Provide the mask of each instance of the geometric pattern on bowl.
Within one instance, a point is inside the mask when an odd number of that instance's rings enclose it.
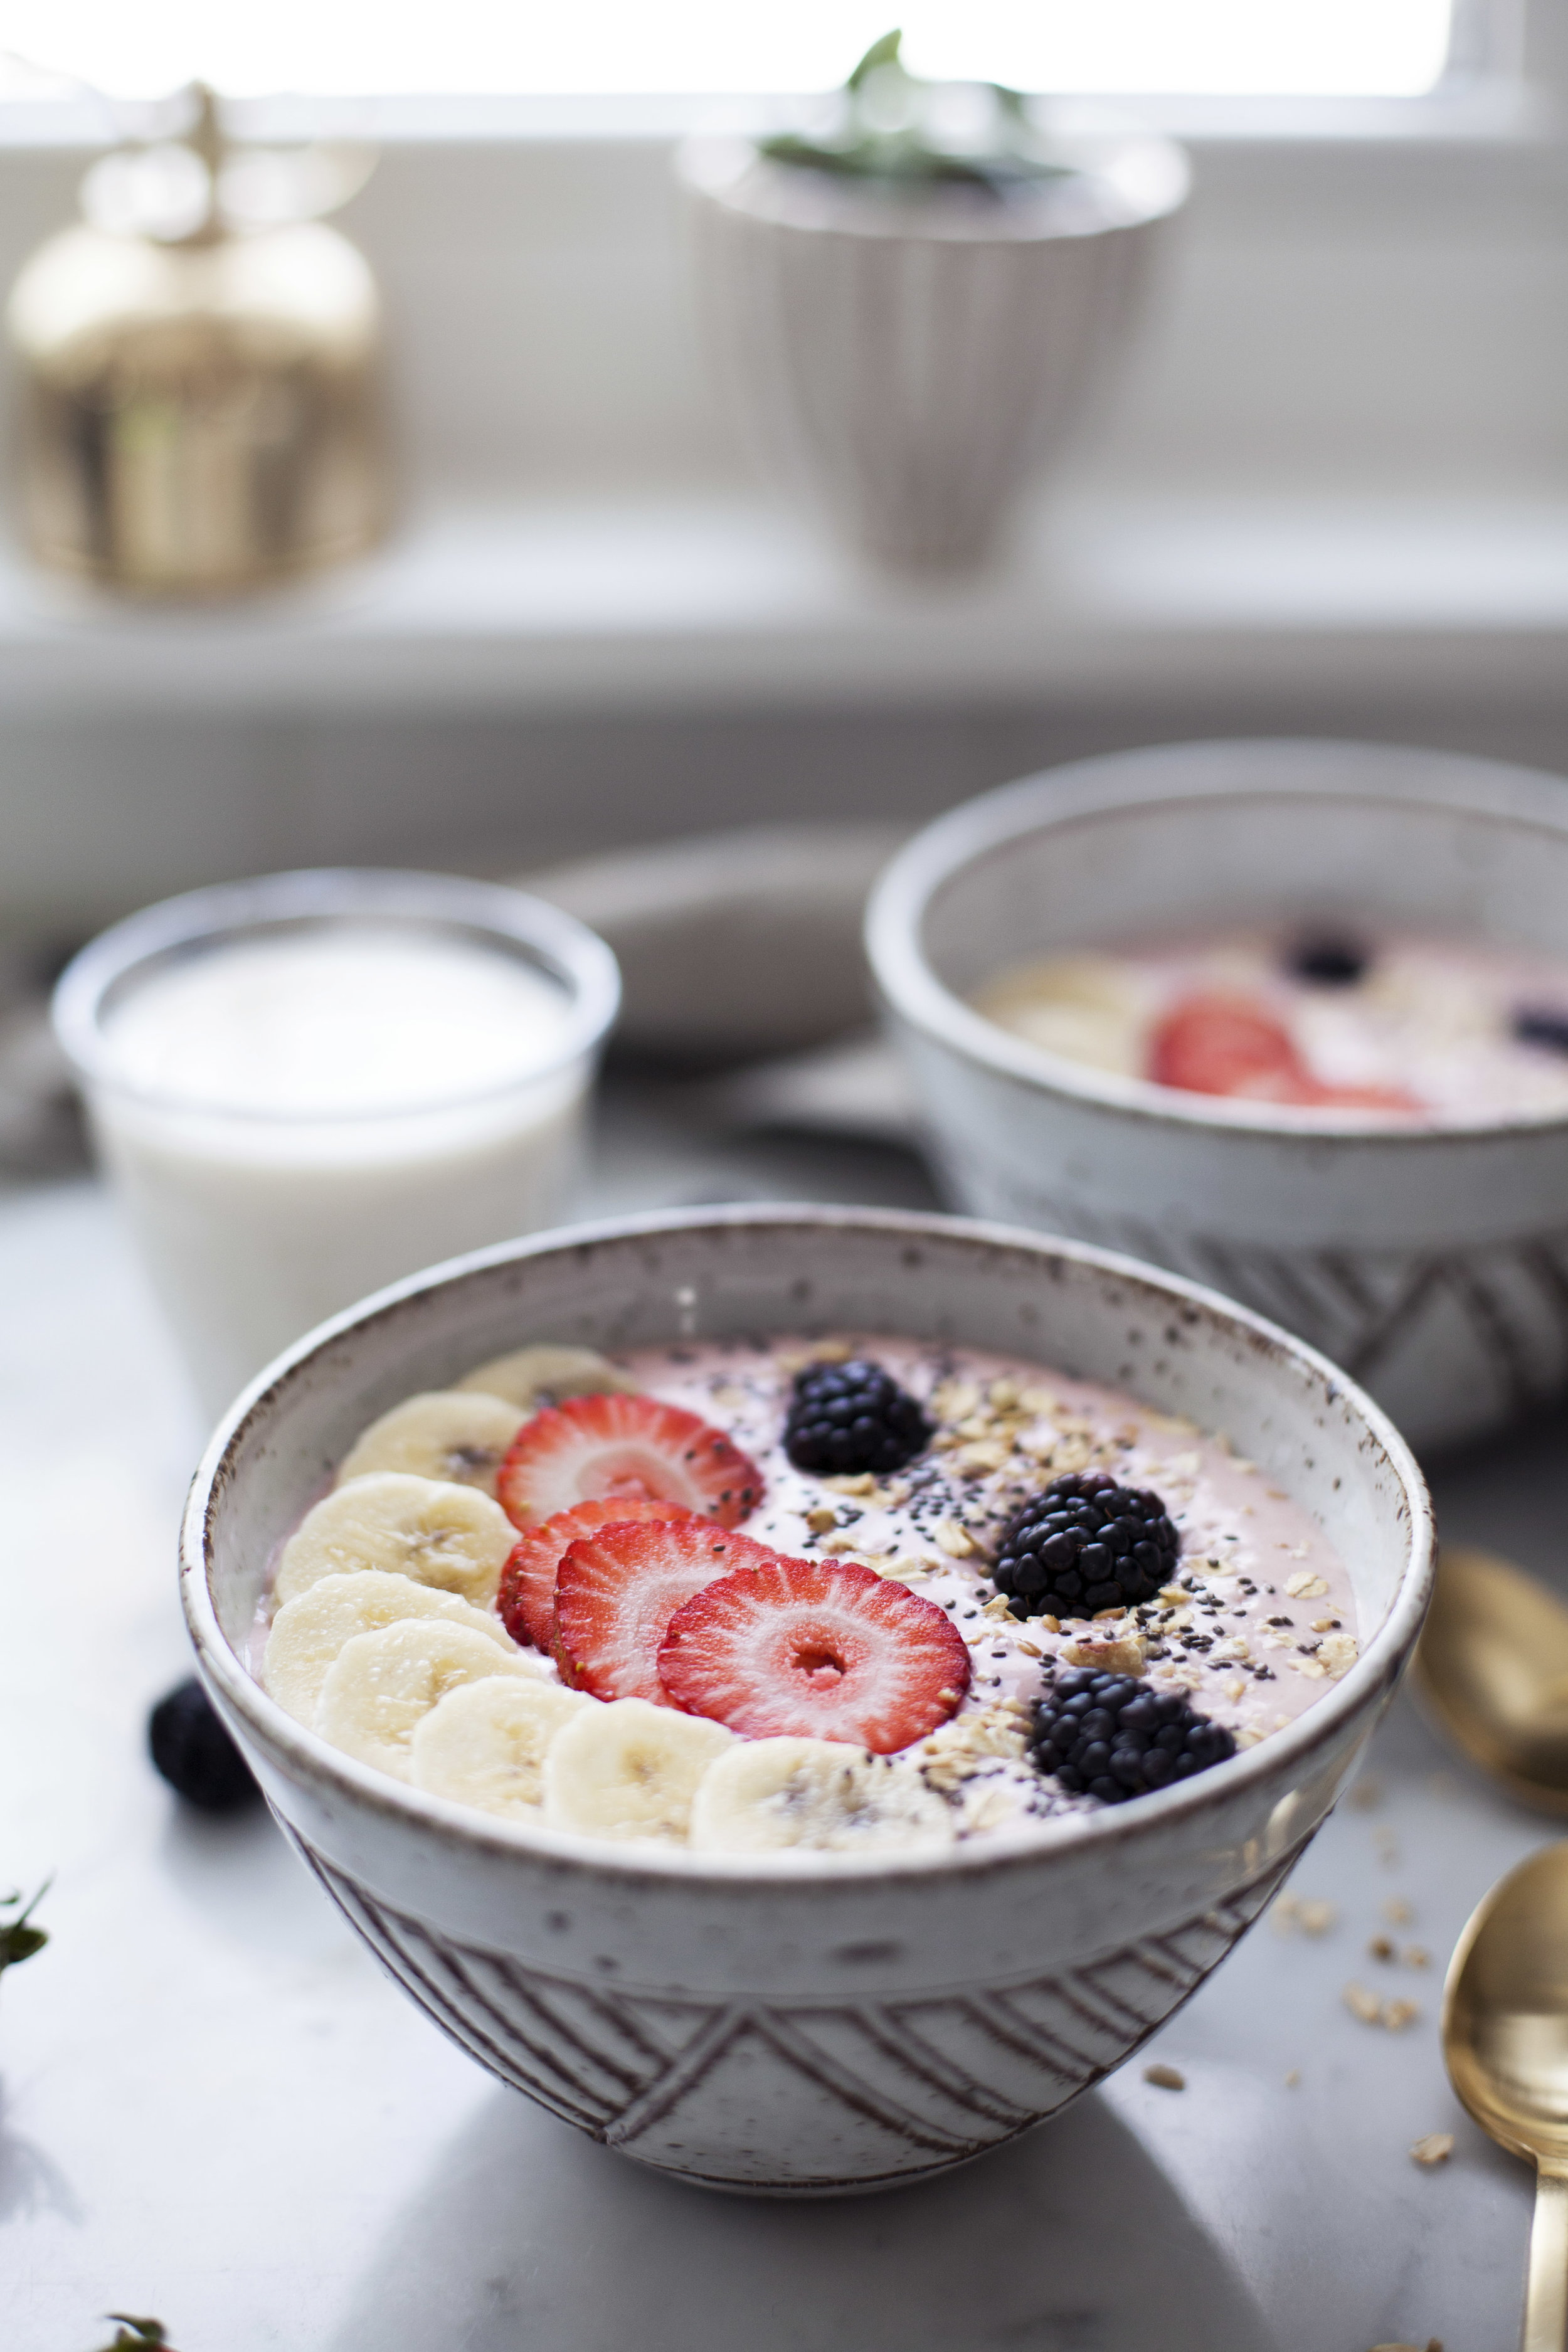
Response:
[[[1469,1372],[1467,1427],[1503,1425],[1551,1402],[1568,1387],[1568,1230],[1464,1249],[1268,1249],[1226,1237],[1104,1214],[1092,1205],[970,1160],[951,1143],[933,1147],[949,1177],[951,1194],[967,1213],[1013,1220],[1136,1255],[1216,1289],[1290,1328],[1373,1390],[1399,1426],[1427,1429],[1436,1443],[1444,1436],[1436,1369],[1462,1360]]]
[[[1067,1972],[1010,1984],[879,2002],[680,2000],[527,1967],[513,1956],[468,1946],[376,1898],[289,1832],[297,1849],[384,1968],[445,2032],[490,2072],[591,2137],[699,2184],[782,2196],[829,2195],[936,2175],[1009,2141],[1062,2108],[1121,2063],[1193,1993],[1253,1920],[1298,1857],[1299,1848],[1225,1903],[1168,1932],[1142,1938]],[[837,2142],[847,2158],[842,2171],[781,2169],[780,2147],[830,2147]]]

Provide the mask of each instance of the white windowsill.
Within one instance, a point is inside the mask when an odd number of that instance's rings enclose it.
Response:
[[[1244,682],[1253,688],[1363,677],[1406,688],[1485,678],[1503,662],[1518,686],[1559,689],[1568,610],[1568,499],[1336,503],[1183,499],[1064,503],[1026,537],[1012,563],[976,582],[902,583],[868,579],[789,516],[756,499],[697,498],[433,508],[352,571],[229,608],[165,610],[111,603],[40,578],[11,553],[0,561],[0,709],[10,710],[298,709],[531,709],[918,701],[929,707]]]

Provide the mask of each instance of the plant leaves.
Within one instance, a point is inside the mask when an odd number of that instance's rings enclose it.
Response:
[[[883,66],[899,65],[902,35],[900,29],[894,29],[880,37],[869,47],[847,77],[844,88],[850,91],[858,90],[871,72]]]

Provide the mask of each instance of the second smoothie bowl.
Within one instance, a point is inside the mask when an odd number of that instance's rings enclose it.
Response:
[[[1171,745],[1080,761],[986,794],[938,818],[908,844],[881,877],[868,911],[867,944],[887,1015],[920,1095],[931,1149],[955,1206],[1130,1251],[1216,1287],[1298,1331],[1363,1380],[1419,1449],[1468,1441],[1563,1394],[1568,1365],[1568,787],[1559,779],[1458,755],[1348,743],[1264,740]]]
[[[204,1677],[289,1835],[347,1916],[414,1999],[484,2065],[595,2137],[689,2181],[783,2195],[845,2193],[940,2173],[1031,2128],[1122,2061],[1225,1957],[1331,1807],[1410,1654],[1428,1595],[1433,1531],[1419,1473],[1379,1411],[1308,1348],[1207,1292],[1092,1248],[954,1221],[857,1211],[760,1208],[644,1219],[506,1245],[398,1286],[299,1345],[237,1404],[196,1475],[184,1533],[183,1591]]]

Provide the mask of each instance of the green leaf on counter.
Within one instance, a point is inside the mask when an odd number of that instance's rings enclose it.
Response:
[[[47,1878],[24,1906],[20,1891],[0,1899],[0,1972],[36,1955],[48,1941],[47,1931],[30,1924],[31,1914],[53,1881]],[[3,1916],[6,1911],[15,1911],[16,1916],[8,1921]]]

